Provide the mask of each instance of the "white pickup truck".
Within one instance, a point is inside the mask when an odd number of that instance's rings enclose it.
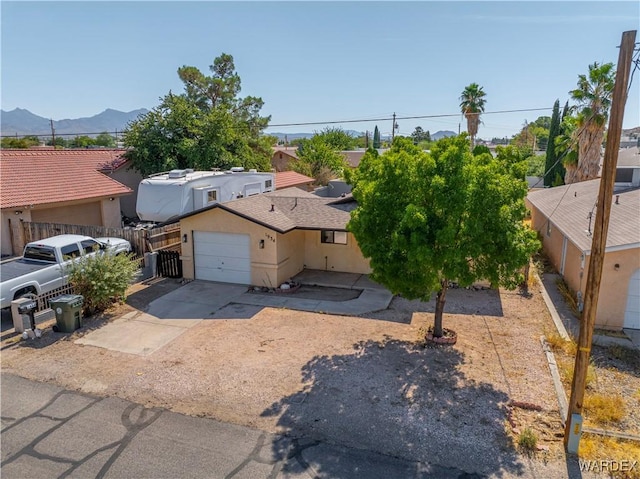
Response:
[[[29,243],[25,246],[22,257],[6,261],[0,264],[0,309],[9,308],[14,299],[31,295],[41,295],[67,284],[67,276],[66,267],[73,261],[84,256],[107,251],[117,254],[131,252],[131,246],[128,240],[117,238],[94,238],[78,235],[60,235]]]

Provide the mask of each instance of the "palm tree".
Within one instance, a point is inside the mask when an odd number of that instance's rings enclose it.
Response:
[[[484,112],[485,99],[484,98],[486,94],[480,86],[476,83],[472,83],[465,88],[460,97],[461,102],[460,105],[461,110],[467,121],[467,130],[470,136],[471,142],[471,150],[475,145],[475,139],[480,121],[480,114]]]
[[[569,92],[573,100],[577,101],[577,129],[578,161],[574,181],[584,181],[598,177],[600,166],[601,151],[607,119],[612,100],[612,96],[615,80],[614,64],[610,63],[600,65],[596,62],[589,66],[588,75],[579,75],[578,88]]]

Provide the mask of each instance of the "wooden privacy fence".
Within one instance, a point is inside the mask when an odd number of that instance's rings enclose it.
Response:
[[[157,266],[157,275],[159,276],[173,278],[182,278],[182,262],[180,259],[180,253],[173,251],[165,251],[162,250],[158,251]]]
[[[76,225],[53,223],[42,223],[22,221],[23,237],[22,244],[13,243],[14,252],[21,252],[25,244],[32,241],[36,241],[53,236],[63,234],[75,234],[93,237],[116,237],[128,240],[131,244],[132,250],[136,257],[140,257],[149,252],[159,251],[169,249],[180,252],[180,227],[178,223],[147,229],[121,228],[111,228],[93,225]]]

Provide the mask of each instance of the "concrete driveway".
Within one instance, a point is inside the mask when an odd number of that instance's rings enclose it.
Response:
[[[213,318],[216,312],[246,292],[247,286],[199,281],[193,281],[151,302],[145,312],[133,311],[99,329],[91,332],[76,341],[77,344],[89,345],[116,351],[145,356],[151,354],[167,344],[201,321]]]
[[[321,291],[315,298],[299,298],[292,294],[275,294],[261,295],[248,292],[248,286],[195,280],[151,302],[143,312],[133,311],[99,329],[93,331],[78,339],[76,343],[144,356],[151,354],[167,344],[201,321],[209,319],[249,319],[263,307],[271,307],[354,316],[385,309],[389,306],[393,296],[389,291],[368,279],[366,275],[306,270],[294,279],[302,284],[340,289],[351,289],[361,291],[357,298],[344,301],[329,301]],[[215,313],[230,305],[221,317]]]

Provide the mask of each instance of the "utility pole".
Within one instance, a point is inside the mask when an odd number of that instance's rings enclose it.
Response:
[[[392,132],[392,143],[391,141],[392,145],[394,140],[395,135],[396,121],[396,114],[394,111],[393,115]]]
[[[623,32],[620,49],[614,88],[599,192],[585,292],[583,312],[580,327],[569,406],[565,426],[564,444],[568,452],[577,453],[580,438],[582,431],[582,411],[585,392],[587,371],[591,349],[606,243],[616,169],[628,84],[636,34],[636,30]]]
[[[50,119],[50,124],[52,136],[52,144],[55,150],[56,143],[55,140],[55,130],[53,125],[53,121],[54,120]]]

